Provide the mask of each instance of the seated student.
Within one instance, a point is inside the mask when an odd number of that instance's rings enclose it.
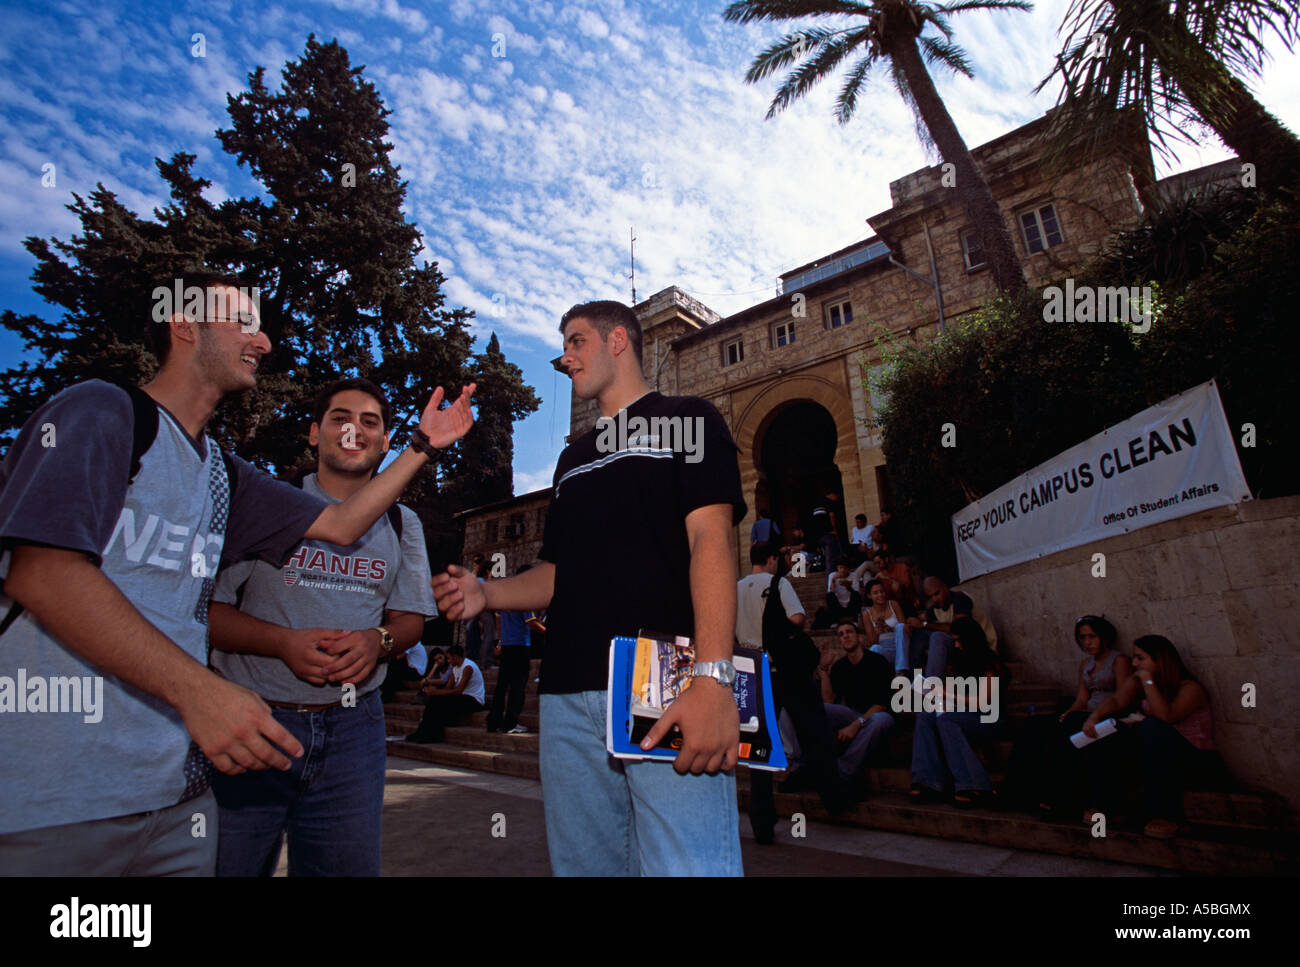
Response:
[[[966,593],[951,590],[941,578],[932,576],[924,579],[923,589],[928,607],[923,617],[908,617],[905,628],[896,628],[895,668],[901,672],[924,665],[927,675],[943,675],[942,670],[949,660],[948,651],[951,647],[950,628],[955,619],[963,616],[970,617],[980,625],[990,649],[997,652],[997,637],[992,624]]]
[[[808,548],[805,531],[800,526],[796,525],[792,527],[789,544],[783,545],[780,549],[784,562],[782,569],[784,573],[788,573],[794,569],[796,555],[802,553],[811,559],[811,553]],[[807,560],[804,564],[811,563]]]
[[[417,642],[401,656],[401,661],[390,662],[383,682],[380,687],[381,700],[385,703],[392,702],[400,688],[411,682],[420,681],[427,670],[428,660],[427,652],[422,642]]]
[[[889,548],[885,547],[878,549],[873,559],[876,569],[876,578],[882,582],[889,597],[899,602],[906,611],[910,608],[913,614],[918,604],[915,600],[915,595],[911,587],[911,575],[907,565],[896,560]]]
[[[465,657],[463,648],[459,645],[452,645],[448,652],[452,681],[440,686],[426,686],[422,690],[429,698],[418,729],[407,737],[405,741],[425,744],[442,742],[446,725],[461,721],[485,707],[485,680],[476,663]]]
[[[1135,759],[1144,789],[1145,835],[1166,840],[1177,835],[1183,818],[1183,792],[1190,779],[1221,778],[1222,765],[1215,750],[1208,693],[1186,668],[1173,644],[1164,636],[1148,635],[1138,638],[1133,645],[1132,675],[1113,697],[1105,699],[1090,713],[1081,730],[1094,737],[1096,724],[1128,707],[1139,696],[1144,718],[1137,726],[1084,747],[1094,806],[1085,812],[1085,822],[1093,823],[1097,812],[1111,814],[1119,800],[1119,783],[1125,759]]]
[[[863,514],[858,514],[850,532],[849,547],[847,551],[851,567],[857,568],[870,559],[873,549],[874,526],[867,523],[867,517]]]
[[[452,671],[445,649],[435,647],[430,652],[427,670],[417,685],[417,694],[412,700],[411,704],[427,705],[429,696],[435,688],[445,686],[451,679]]]
[[[889,662],[878,654],[865,650],[858,629],[852,621],[844,620],[837,625],[836,632],[844,656],[831,665],[830,658],[834,653],[827,649],[818,672],[827,720],[839,746],[837,764],[840,781],[848,788],[854,783],[859,799],[864,787],[861,781],[864,763],[872,751],[894,729],[895,719],[890,713],[892,670]]]
[[[1074,702],[1059,716],[1034,716],[1022,724],[1009,764],[1006,791],[1019,801],[1046,813],[1062,808],[1081,805],[1075,800],[1074,788],[1083,771],[1082,752],[1070,743],[1069,736],[1079,732],[1091,713],[1126,684],[1131,674],[1131,660],[1116,650],[1117,629],[1103,617],[1088,615],[1077,619],[1074,630],[1075,642],[1085,655],[1079,666],[1078,687]]]
[[[895,629],[905,623],[904,615],[897,601],[889,598],[882,582],[876,578],[867,583],[865,595],[866,599],[861,615],[861,622],[867,641],[872,642],[869,650],[885,657],[892,664],[895,653]]]
[[[828,579],[828,589],[826,597],[826,605],[818,611],[813,624],[815,630],[831,628],[838,622],[847,618],[850,622],[856,622],[862,607],[861,595],[853,588],[848,559],[842,556]]]
[[[997,716],[991,721],[981,721],[981,711],[922,712],[917,715],[913,749],[911,797],[916,800],[931,799],[943,792],[950,774],[954,791],[953,802],[960,807],[970,807],[993,798],[991,781],[969,741],[970,736],[989,738],[1000,736],[1006,728],[1001,707],[994,707],[990,714]],[[987,679],[999,678],[1001,672],[996,655],[989,646],[981,627],[970,617],[960,617],[951,624],[951,638],[954,646],[950,655],[952,676],[964,678]],[[996,692],[1001,706],[1002,688]]]

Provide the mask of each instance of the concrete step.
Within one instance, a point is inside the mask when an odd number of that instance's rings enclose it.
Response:
[[[412,731],[418,725],[424,710],[422,706],[403,706],[385,705],[386,723],[391,726],[405,728],[407,732]],[[466,720],[466,725],[477,727],[482,730],[485,737],[489,735],[486,731],[487,711],[481,710]],[[526,708],[519,716],[519,723],[536,730],[539,722],[539,714]],[[395,734],[390,730],[389,734]]]
[[[537,755],[539,748],[536,727],[527,723],[520,723],[533,730],[525,734],[488,733],[484,725],[450,726],[445,729],[445,744],[488,752],[506,752],[514,754]],[[389,721],[386,725],[386,735],[403,738],[414,730],[409,723]]]
[[[389,754],[400,758],[416,760],[432,764],[539,780],[540,774],[536,755],[523,755],[514,753],[473,749],[447,744],[424,745],[390,740],[388,744]]]
[[[1093,837],[1090,828],[1080,823],[1050,822],[1021,813],[982,809],[960,809],[948,804],[915,805],[902,792],[878,792],[836,818],[827,814],[816,795],[776,794],[777,813],[785,818],[801,812],[809,819],[897,832],[1126,863],[1211,875],[1274,874],[1296,870],[1297,856],[1293,842],[1286,849],[1280,848],[1278,835],[1270,833],[1194,826],[1190,835],[1166,841],[1145,837],[1138,828],[1111,825],[1105,837]],[[747,786],[738,792],[741,809],[748,810],[749,792]]]

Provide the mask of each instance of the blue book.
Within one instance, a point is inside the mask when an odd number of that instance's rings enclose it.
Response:
[[[643,631],[638,638],[620,637],[611,640],[607,700],[607,750],[617,758],[674,760],[681,745],[681,733],[675,727],[650,751],[641,750],[639,743],[663,714],[690,685],[695,651],[689,639]],[[737,648],[732,660],[737,670],[735,689],[741,727],[739,760],[750,767],[779,771],[787,766],[775,717],[767,655],[759,649]]]

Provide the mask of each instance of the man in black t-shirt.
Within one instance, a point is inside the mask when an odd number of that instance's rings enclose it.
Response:
[[[561,360],[579,398],[599,400],[601,419],[560,454],[537,568],[517,577],[482,584],[456,566],[434,579],[437,606],[453,620],[488,609],[529,611],[548,608],[548,643],[541,676],[540,761],[551,864],[556,875],[741,874],[734,768],[739,752],[738,714],[730,681],[736,605],[735,525],[744,515],[736,447],[716,408],[697,397],[666,397],[649,390],[641,371],[639,322],[631,309],[612,301],[573,306],[560,321],[566,350]],[[605,728],[609,646],[615,636],[635,636],[642,630],[692,636],[696,649],[696,677],[641,744],[651,748],[676,724],[683,742],[675,763],[615,760],[606,753]]]
[[[864,649],[861,636],[854,622],[844,621],[837,626],[836,633],[845,656],[831,665],[828,651],[819,670],[822,695],[830,728],[835,731],[840,750],[837,761],[841,781],[850,782],[858,778],[867,757],[894,728],[894,718],[889,712],[894,674],[889,662],[880,654]]]

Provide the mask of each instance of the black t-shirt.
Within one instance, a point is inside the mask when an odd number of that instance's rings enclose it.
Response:
[[[558,460],[539,558],[556,564],[554,595],[548,609],[547,646],[541,679],[541,692],[560,693],[607,689],[609,643],[616,636],[635,636],[641,629],[677,635],[694,635],[694,616],[689,583],[690,552],[684,518],[697,507],[731,503],[734,523],[743,519],[747,508],[741,494],[737,449],[722,416],[709,402],[693,397],[667,397],[652,391],[626,407],[626,449],[596,443],[613,435],[596,426],[568,446]],[[690,438],[680,433],[689,424]],[[676,417],[674,423],[655,422]]]
[[[889,661],[876,652],[865,651],[861,660],[856,665],[844,656],[830,668],[830,679],[833,691],[839,702],[861,713],[874,705],[881,705],[889,709],[891,698],[891,683],[894,676],[894,671]]]

